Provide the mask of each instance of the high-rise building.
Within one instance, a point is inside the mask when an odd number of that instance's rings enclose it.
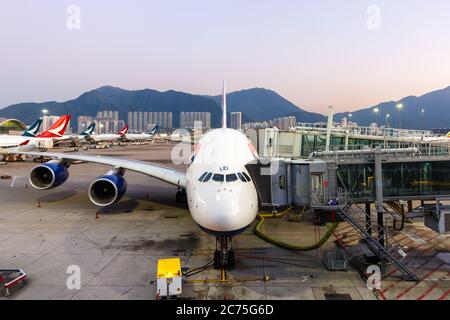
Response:
[[[127,122],[129,126],[129,129],[132,130],[133,130],[133,124],[132,126],[133,120],[133,114],[132,112],[128,112],[127,120],[128,118]]]
[[[94,121],[96,124],[96,133],[116,133],[124,126],[122,125],[125,121],[119,120],[119,111],[105,110],[97,112],[97,116],[90,122]],[[81,118],[81,122],[78,126],[78,132],[83,131],[82,125],[84,120]],[[128,118],[130,115],[128,112]]]
[[[45,131],[51,127],[59,118],[59,116],[43,116],[42,119],[43,120],[42,125],[42,132]]]
[[[296,126],[296,117],[294,116],[290,116],[288,117],[278,118],[273,120],[273,124],[281,130],[288,130]]]
[[[195,122],[200,122],[203,129],[207,129],[211,128],[211,114],[208,112],[181,112],[180,115],[180,128],[184,128],[191,129],[195,128],[196,126]]]
[[[231,128],[238,130],[241,130],[242,128],[242,113],[240,112],[231,112]]]
[[[134,111],[133,114],[132,130],[138,130],[138,112]]]

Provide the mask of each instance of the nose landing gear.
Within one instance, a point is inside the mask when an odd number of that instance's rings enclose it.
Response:
[[[231,247],[232,239],[231,237],[216,237],[216,249],[214,253],[214,269],[230,269],[234,268],[235,264],[235,258],[234,251]]]

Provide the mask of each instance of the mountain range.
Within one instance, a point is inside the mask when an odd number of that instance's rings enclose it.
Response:
[[[42,115],[42,109],[47,109],[52,115],[71,114],[75,120],[80,115],[95,116],[98,111],[109,110],[118,110],[120,119],[127,119],[127,111],[165,111],[173,113],[173,126],[178,128],[180,112],[211,112],[211,123],[214,128],[219,126],[221,117],[220,96],[209,96],[192,94],[170,90],[163,92],[149,89],[137,90],[127,90],[110,86],[104,86],[97,89],[86,92],[74,99],[63,102],[52,101],[40,103],[21,103],[9,106],[0,110],[0,117],[19,119],[26,123],[30,123]],[[386,123],[386,114],[391,115],[387,118],[389,126],[399,127],[401,118],[401,127],[419,129],[442,128],[450,126],[450,87],[440,90],[434,91],[418,97],[410,96],[397,101],[384,102],[372,107],[368,107],[352,112],[351,120],[356,122],[360,125],[367,125],[376,122],[382,125]],[[326,116],[321,114],[307,111],[295,105],[272,90],[261,88],[252,88],[227,94],[227,100],[228,112],[240,111],[243,115],[243,122],[256,121],[263,121],[286,116],[295,116],[298,122],[319,122],[326,121]],[[343,118],[349,116],[350,112],[335,113],[334,121],[339,121]],[[403,107],[399,113],[397,103],[402,103]],[[76,130],[76,121],[72,121],[72,126]],[[374,112],[375,108],[379,110],[378,114]]]
[[[450,87],[430,92],[420,96],[409,96],[397,101],[390,101],[381,103],[375,106],[370,107],[351,112],[351,120],[361,125],[368,125],[375,122],[382,125],[388,124],[391,127],[400,127],[401,121],[401,128],[415,129],[450,128]],[[336,113],[334,120],[340,120],[345,117],[349,116],[350,112]],[[398,104],[402,104],[400,111],[397,107]],[[379,110],[378,113],[374,113],[375,108]],[[388,113],[389,117],[385,118]]]
[[[127,90],[110,86],[105,86],[85,93],[75,99],[63,102],[23,103],[12,105],[0,110],[0,117],[19,119],[26,123],[30,123],[42,115],[42,109],[47,109],[49,114],[56,115],[71,114],[75,120],[79,115],[95,116],[98,111],[109,110],[118,110],[120,119],[127,119],[127,111],[165,111],[173,113],[173,126],[178,128],[180,117],[180,112],[211,112],[211,126],[216,127],[220,126],[221,114],[221,96],[206,96],[190,94],[171,90],[163,92],[149,89],[139,90]],[[323,121],[324,116],[302,110],[273,91],[259,88],[255,88],[227,94],[228,113],[235,111],[243,111],[243,121],[261,121],[289,115],[295,115],[298,121],[307,122]],[[72,127],[76,128],[77,122],[72,120]]]

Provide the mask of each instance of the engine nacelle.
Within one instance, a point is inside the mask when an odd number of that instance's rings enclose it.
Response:
[[[108,174],[99,177],[90,184],[89,191],[89,198],[94,204],[98,206],[105,207],[110,205],[120,200],[125,193],[127,188],[127,183],[125,179],[121,174],[116,173]]]
[[[59,186],[63,184],[67,180],[69,176],[68,165],[65,164],[58,161],[50,161],[40,165],[32,169],[30,174],[29,181],[32,186],[37,189],[44,190],[51,189]]]

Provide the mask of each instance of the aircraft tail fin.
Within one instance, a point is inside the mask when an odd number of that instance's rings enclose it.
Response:
[[[129,129],[128,125],[125,125],[118,133],[118,135],[122,136],[126,134],[128,131],[128,127]]]
[[[80,135],[83,136],[89,136],[93,134],[95,129],[95,122],[92,122],[87,128],[87,129],[83,131]]]
[[[155,134],[158,128],[158,125],[155,125],[152,129],[148,131],[148,134]]]
[[[32,137],[36,137],[37,134],[39,130],[43,120],[42,119],[38,119],[31,125],[30,125],[28,129],[22,133],[22,136]]]
[[[36,137],[43,138],[59,138],[63,136],[66,129],[70,121],[71,117],[70,115],[63,115],[47,130],[41,134]]]

